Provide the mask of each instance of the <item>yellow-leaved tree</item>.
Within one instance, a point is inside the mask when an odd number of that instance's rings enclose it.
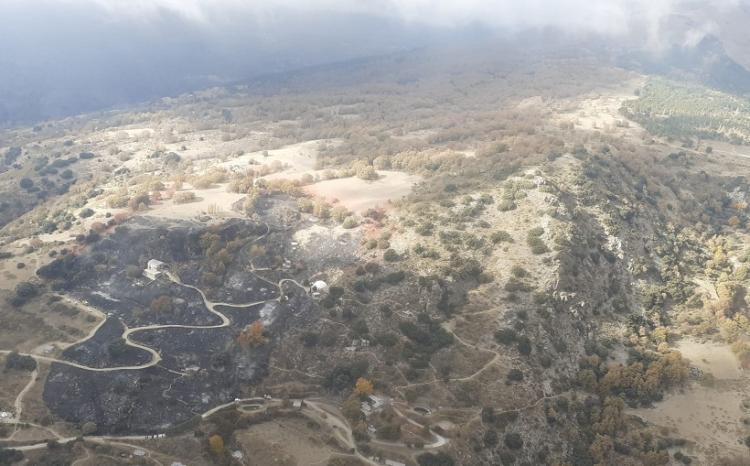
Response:
[[[217,434],[213,434],[215,435],[210,436],[208,440],[209,442],[209,446],[211,450],[215,455],[219,455],[223,454],[224,450],[224,441],[222,437]]]
[[[356,382],[354,392],[356,395],[363,396],[368,396],[373,393],[374,389],[372,382],[367,379],[360,377]]]

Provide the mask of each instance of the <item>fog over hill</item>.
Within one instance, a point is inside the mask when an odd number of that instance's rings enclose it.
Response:
[[[260,3],[234,0],[144,1],[101,0],[8,0],[0,3],[0,17],[5,19],[0,36],[0,123],[18,124],[101,109],[311,66],[423,47],[530,30],[555,30],[567,36],[585,37],[587,42],[611,41],[618,47],[633,47],[654,56],[677,47],[694,47],[707,35],[716,35],[737,61],[749,63],[743,55],[742,18],[748,17],[747,3],[737,0],[713,0],[705,3],[682,0],[633,1],[611,0],[592,2],[585,0],[526,1],[480,0],[459,3],[442,0],[378,0],[369,2],[276,0]]]

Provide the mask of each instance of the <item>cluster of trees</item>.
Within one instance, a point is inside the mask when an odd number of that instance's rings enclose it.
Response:
[[[379,177],[374,166],[364,161],[359,160],[354,162],[353,162],[351,167],[354,172],[358,178],[365,180],[374,180]]]
[[[152,195],[149,194],[149,189],[145,187],[137,190],[134,194],[130,194],[130,193],[126,187],[106,197],[105,203],[108,207],[113,209],[126,208],[133,212],[146,210],[152,203]]]
[[[29,300],[35,297],[39,294],[39,286],[33,283],[24,281],[17,284],[15,288],[15,295],[11,300],[11,304],[15,306],[20,306],[24,304]]]
[[[360,218],[343,205],[339,204],[333,205],[322,199],[311,200],[310,198],[301,198],[298,202],[299,208],[301,212],[310,213],[321,219],[332,219],[341,224],[344,228],[351,229],[360,225]]]
[[[659,400],[666,389],[685,383],[689,374],[689,365],[676,350],[658,354],[640,354],[640,360],[624,365],[620,364],[609,366],[603,363],[599,357],[595,355],[584,358],[581,362],[581,370],[578,375],[578,382],[584,389],[599,394],[603,399],[610,395],[620,395],[633,404],[642,403],[648,403]]]
[[[202,264],[202,282],[210,287],[219,287],[223,282],[223,278],[228,268],[234,260],[238,251],[247,244],[247,239],[246,235],[251,233],[245,230],[237,232],[228,232],[225,234],[218,230],[209,230],[202,234],[200,238],[200,245],[203,252],[204,260]]]
[[[338,393],[352,388],[360,378],[365,378],[369,369],[369,365],[366,360],[358,360],[352,362],[338,365],[333,368],[327,375],[324,382],[324,387],[329,390]]]
[[[374,292],[379,289],[382,285],[396,285],[402,282],[406,277],[406,273],[402,270],[393,270],[383,274],[381,268],[377,262],[368,262],[367,264],[358,267],[355,273],[357,277],[351,283],[351,289],[358,293]]]
[[[526,335],[520,335],[512,328],[501,328],[495,332],[494,337],[497,342],[503,345],[508,346],[515,344],[520,354],[527,356],[531,354],[532,348],[531,340]]]
[[[455,460],[451,456],[446,453],[440,452],[436,453],[424,453],[418,456],[417,459],[419,466],[453,466],[456,464]]]
[[[36,369],[37,365],[36,361],[33,357],[29,356],[21,355],[17,352],[13,351],[7,355],[5,362],[5,370],[11,370],[32,371]]]
[[[8,166],[13,165],[20,156],[22,155],[23,151],[20,147],[15,146],[13,147],[9,147],[5,152],[3,159],[3,163]]]
[[[0,465],[11,465],[19,463],[24,460],[24,454],[20,451],[13,449],[5,448],[0,446]]]
[[[412,371],[428,368],[431,356],[439,350],[453,344],[454,339],[453,335],[445,330],[438,321],[434,320],[424,313],[419,313],[417,322],[409,321],[403,321],[399,323],[399,331],[409,339],[402,348],[401,355],[402,359],[408,361]]]
[[[666,137],[679,138],[719,139],[736,144],[750,144],[750,100],[695,85],[685,85],[662,79],[652,79],[641,91],[638,99],[624,101],[621,111],[624,115],[638,122],[653,134]]]

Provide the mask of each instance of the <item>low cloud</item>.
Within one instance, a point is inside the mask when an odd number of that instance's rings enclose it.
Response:
[[[628,33],[635,26],[639,28],[646,26],[650,34],[657,35],[661,24],[671,16],[701,6],[704,11],[715,11],[738,6],[744,0],[355,0],[96,0],[5,0],[11,3],[54,3],[96,8],[116,19],[147,20],[166,14],[176,14],[187,20],[207,26],[212,26],[236,19],[238,14],[244,19],[249,15],[259,20],[270,19],[289,12],[308,13],[323,13],[366,14],[440,27],[463,27],[473,24],[499,28],[522,29],[532,27],[554,27],[573,32],[591,32],[617,35]]]
[[[354,15],[368,16],[415,26],[454,29],[476,26],[493,30],[514,31],[532,28],[554,28],[570,33],[596,34],[636,37],[656,51],[668,42],[688,45],[716,29],[714,17],[749,0],[262,0],[2,0],[0,4],[0,16],[7,18],[16,13],[31,15],[48,7],[78,11],[85,10],[105,21],[130,23],[159,24],[166,18],[185,22],[216,35],[239,28],[256,29],[262,31],[284,22],[287,16]],[[692,15],[690,24],[676,36],[669,26],[675,17]],[[283,35],[286,31],[280,30],[276,35]],[[50,26],[39,23],[40,28]]]
[[[225,83],[276,72],[475,37],[474,32],[508,32],[552,28],[596,42],[603,36],[614,38],[616,42],[657,52],[673,45],[694,46],[709,34],[723,32],[719,17],[734,8],[747,7],[749,0],[0,0],[0,121],[67,114],[177,93],[215,83]]]

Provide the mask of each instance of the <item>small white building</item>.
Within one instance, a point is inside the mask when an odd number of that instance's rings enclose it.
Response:
[[[353,347],[356,349],[362,349],[369,348],[370,346],[370,341],[367,339],[354,339],[352,342],[351,347]]]
[[[369,395],[365,400],[361,402],[361,409],[367,417],[374,412],[378,412],[385,408],[389,403],[389,399],[382,397],[374,395]]]
[[[322,293],[327,292],[328,288],[328,287],[327,283],[321,280],[317,280],[312,284],[311,288],[311,292],[315,295],[316,293],[318,294]]]
[[[389,401],[387,398],[379,396],[374,395],[370,395],[367,399],[367,400],[371,405],[373,409],[377,410],[381,409],[387,405]]]
[[[151,280],[155,280],[161,277],[164,273],[168,271],[169,269],[168,265],[156,259],[152,259],[148,261],[146,269],[144,269],[143,274],[145,277]]]

